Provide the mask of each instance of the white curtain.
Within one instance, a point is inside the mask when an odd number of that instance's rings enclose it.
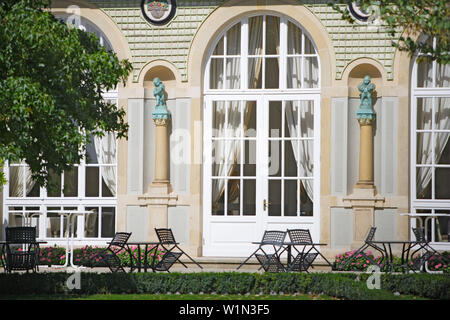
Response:
[[[213,110],[214,114],[214,126],[216,130],[216,137],[224,138],[227,130],[228,137],[233,136],[237,133],[240,125],[240,103],[236,101],[229,102],[220,101],[215,102],[216,106]],[[213,146],[215,154],[213,168],[213,176],[227,177],[231,175],[239,155],[239,140],[215,140]],[[225,191],[225,179],[212,179],[212,190],[213,204],[215,207]],[[225,109],[228,108],[228,123],[225,123]]]
[[[304,64],[304,82],[305,88],[317,88],[318,86],[318,78],[319,80],[318,71],[318,61],[317,57],[305,57]]]
[[[319,77],[318,70],[319,72],[318,63],[318,57],[304,57],[304,88],[317,88],[319,83]],[[312,43],[308,37],[304,34],[305,42],[305,54],[315,54],[316,52]]]
[[[108,133],[101,137],[94,136],[94,141],[95,149],[97,157],[99,164],[111,164],[111,166],[102,166],[102,176],[103,180],[113,196],[116,196],[116,170],[116,159],[117,155],[116,144],[116,135],[113,133]]]
[[[432,122],[434,121],[435,130],[450,130],[450,98],[420,98],[417,104],[417,128],[424,130],[432,130]],[[441,158],[443,152],[450,138],[450,134],[445,132],[435,132],[434,134],[428,133],[422,133],[417,135],[417,164],[432,165],[434,160],[434,164],[438,164]],[[422,199],[431,181],[432,175],[432,167],[423,167],[418,170],[416,180],[417,197]],[[436,87],[450,87],[450,65],[437,65],[438,73]],[[423,69],[430,71],[426,73],[418,73],[418,83],[423,84],[424,88],[432,86],[432,78],[429,73],[433,68],[429,66]],[[435,101],[435,109],[433,115],[433,101]],[[434,159],[432,150],[434,142]]]
[[[25,188],[27,195],[33,188],[36,182],[32,178],[32,173],[28,166],[9,166],[9,188],[10,192],[9,197],[24,197],[24,177],[25,179]]]
[[[262,55],[262,41],[263,34],[262,30],[263,24],[263,17],[261,16],[249,18],[249,45],[248,50],[250,55]],[[260,79],[262,66],[262,58],[250,58],[248,62],[248,88],[257,88],[257,85]]]
[[[293,102],[286,103],[286,118],[290,136],[292,138],[314,137],[314,123],[313,108],[314,104],[313,101],[295,101]],[[299,164],[299,175],[303,177],[313,177],[314,159],[313,140],[291,140],[291,143],[295,159]],[[309,198],[313,201],[314,199],[313,180],[302,180],[303,186]],[[300,113],[300,124],[298,121],[298,113]]]
[[[297,101],[286,104],[286,116],[289,132],[291,137],[314,137],[314,105],[313,101]],[[300,58],[291,58],[291,63],[288,64],[287,73],[287,78],[289,87],[294,88],[300,88],[302,80],[304,80],[303,86],[307,88],[318,87],[318,62],[316,57],[304,57],[304,79],[300,79],[302,66]],[[307,177],[313,177],[314,152],[312,140],[302,140],[299,142],[296,140],[292,140],[292,147],[296,161],[299,162],[300,176]],[[288,44],[289,52],[297,54],[302,53],[301,44],[302,31],[293,24],[289,24],[288,33]],[[309,198],[313,201],[313,180],[301,180]],[[313,45],[305,35],[305,44],[304,53],[315,53]],[[300,112],[300,124],[298,121],[298,112]]]
[[[252,111],[252,107],[247,104],[241,106],[241,101],[217,101],[213,103],[213,127],[215,131],[213,136],[222,138],[226,136],[230,139],[241,135],[241,112],[244,112],[243,119],[249,119],[248,115]],[[240,140],[236,139],[230,140],[214,140],[213,144],[214,154],[212,176],[228,177],[231,176],[235,167],[239,162],[240,146]],[[226,60],[226,87],[230,89],[236,89],[240,88],[240,66],[239,59],[234,58]],[[227,53],[232,54],[240,54],[240,25],[230,29],[227,34]],[[262,54],[261,49],[258,47],[262,40],[262,17],[253,18],[248,20],[255,24],[256,30],[261,30],[250,37],[249,51],[258,52],[254,54]],[[218,208],[218,202],[222,197],[225,190],[225,179],[212,179],[212,192],[213,210]],[[249,84],[250,88],[257,83],[261,68],[262,58],[249,59],[249,79],[255,83]],[[224,87],[222,78],[215,72],[222,72],[217,68],[211,68],[211,77],[215,82],[214,86],[219,89]],[[239,194],[235,192],[231,195],[230,193],[228,201],[230,202]],[[226,108],[228,118],[226,122]]]

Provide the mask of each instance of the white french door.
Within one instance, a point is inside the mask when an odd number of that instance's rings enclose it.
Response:
[[[258,94],[240,95],[205,95],[204,116],[204,169],[203,203],[204,207],[203,232],[203,256],[212,256],[245,257],[256,248],[250,242],[260,240],[265,230],[285,230],[289,228],[306,228],[310,230],[314,239],[319,241],[319,195],[320,119],[319,94]]]

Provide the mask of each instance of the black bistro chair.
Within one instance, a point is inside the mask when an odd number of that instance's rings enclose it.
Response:
[[[418,228],[412,228],[414,234],[416,238],[417,244],[420,247],[414,251],[411,255],[412,264],[407,267],[415,271],[421,271],[425,266],[425,265],[433,256],[443,264],[448,264],[449,262],[443,255],[434,249],[430,246],[428,241],[425,236],[425,228],[422,227]],[[417,253],[420,254],[414,258]]]
[[[370,262],[371,264],[376,265],[378,264],[364,252],[364,251],[370,247],[380,252],[381,254],[382,260],[384,260],[384,250],[380,247],[373,243],[375,234],[377,228],[375,227],[371,227],[367,235],[363,245],[359,248],[340,265],[336,267],[338,268],[336,269],[343,269],[355,259],[356,259],[356,257],[360,255]]]
[[[27,271],[31,270],[34,272],[38,271],[39,244],[36,240],[36,227],[8,227],[5,229],[6,235],[6,241],[4,244],[4,261],[5,271],[9,273],[13,271]]]
[[[263,269],[267,272],[282,272],[286,271],[285,266],[281,263],[280,258],[281,252],[283,248],[284,240],[287,233],[284,231],[266,230],[258,247],[248,258],[237,267],[237,269],[241,268],[252,256],[255,256],[261,266],[258,270]]]
[[[101,261],[105,263],[112,273],[125,272],[124,265],[118,256],[118,253],[123,250],[127,250],[127,243],[132,233],[120,232],[116,232],[112,240],[108,243],[108,247],[96,255],[91,259],[90,267],[95,267],[101,265]],[[99,258],[101,259],[98,263],[93,261]],[[131,254],[130,259],[131,261]]]
[[[320,253],[318,249],[314,246],[312,238],[309,229],[288,229],[287,232],[292,243],[292,247],[295,251],[295,257],[287,267],[287,271],[303,271],[308,272],[308,270],[312,265],[314,261]],[[300,251],[295,244],[303,245],[303,249]],[[305,253],[308,246],[309,248]]]
[[[187,256],[192,262],[202,269],[204,268],[179,247],[176,241],[172,231],[170,228],[155,228],[159,241],[157,249],[158,249],[160,245],[163,251],[164,249],[164,253],[160,260],[153,266],[153,271],[165,271],[170,272],[169,270],[177,261],[187,268],[186,264],[179,260],[179,259],[183,254]],[[156,254],[153,256],[156,257]]]

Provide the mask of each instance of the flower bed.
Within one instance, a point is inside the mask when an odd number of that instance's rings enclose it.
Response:
[[[73,261],[75,265],[102,267],[106,267],[101,258],[96,255],[105,249],[104,247],[92,246],[86,246],[84,247],[74,249],[74,254]],[[40,248],[39,257],[39,265],[64,265],[66,260],[66,249],[63,247],[53,246],[55,247],[44,247]],[[122,249],[117,254],[124,266],[130,266],[130,256],[127,250]],[[130,251],[136,260],[138,256],[137,246],[130,246]],[[164,253],[161,249],[157,251],[155,261],[159,261]],[[152,258],[155,254],[153,251],[148,258]],[[141,251],[141,261],[144,257],[144,253]]]
[[[366,271],[371,264],[371,262],[360,254],[349,264],[342,268],[346,260],[356,252],[356,250],[343,253],[336,256],[333,265],[334,270],[351,271]],[[443,258],[436,255],[431,257],[428,264],[429,271],[442,271],[445,273],[450,273],[450,266],[443,261],[450,261],[450,255],[447,251],[442,253]],[[382,270],[386,266],[383,263],[381,256],[374,256],[372,252],[369,250],[364,253],[379,265]],[[400,257],[394,257],[394,271],[400,271],[402,270]],[[414,260],[409,262],[412,266],[415,260]]]

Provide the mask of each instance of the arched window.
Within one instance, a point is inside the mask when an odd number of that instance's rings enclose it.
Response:
[[[38,238],[45,239],[51,243],[58,243],[58,241],[66,241],[66,222],[63,217],[54,212],[58,210],[96,210],[95,214],[87,215],[84,221],[78,220],[76,224],[76,230],[78,237],[88,243],[99,243],[111,238],[115,234],[116,222],[117,192],[117,142],[114,134],[109,134],[101,138],[94,137],[86,147],[86,156],[79,165],[75,165],[71,170],[65,172],[61,175],[51,174],[51,180],[57,187],[53,190],[39,187],[31,178],[31,172],[25,163],[10,163],[3,168],[8,181],[3,190],[3,220],[7,222],[6,225],[15,226],[30,223],[38,228]],[[104,34],[93,22],[81,17],[79,28],[87,32],[94,32],[102,45],[112,52],[112,46]],[[103,98],[112,103],[117,103],[117,89],[104,93]],[[41,215],[26,221],[23,217],[40,211]],[[58,19],[65,21],[68,15],[57,15]]]
[[[450,135],[450,65],[441,65],[429,59],[424,55],[419,54],[416,58],[412,75],[412,89],[411,98],[412,102],[411,133],[411,189],[412,209],[413,213],[423,215],[419,221],[426,229],[428,239],[440,246],[449,241],[450,193],[450,145],[449,141]],[[429,38],[427,41],[436,43],[436,39]]]
[[[266,89],[308,89],[319,88],[319,60],[315,47],[308,34],[295,23],[283,17],[268,15],[260,15],[249,17],[233,25],[221,35],[213,48],[207,65],[205,78],[206,92],[211,91]]]
[[[251,242],[260,239],[264,230],[272,226],[278,229],[298,227],[310,228],[314,238],[319,238],[319,201],[315,200],[319,198],[320,102],[320,65],[317,51],[307,32],[296,22],[282,15],[268,14],[258,14],[243,18],[229,25],[217,38],[209,52],[204,75],[204,186],[204,255],[244,256],[251,250]]]

